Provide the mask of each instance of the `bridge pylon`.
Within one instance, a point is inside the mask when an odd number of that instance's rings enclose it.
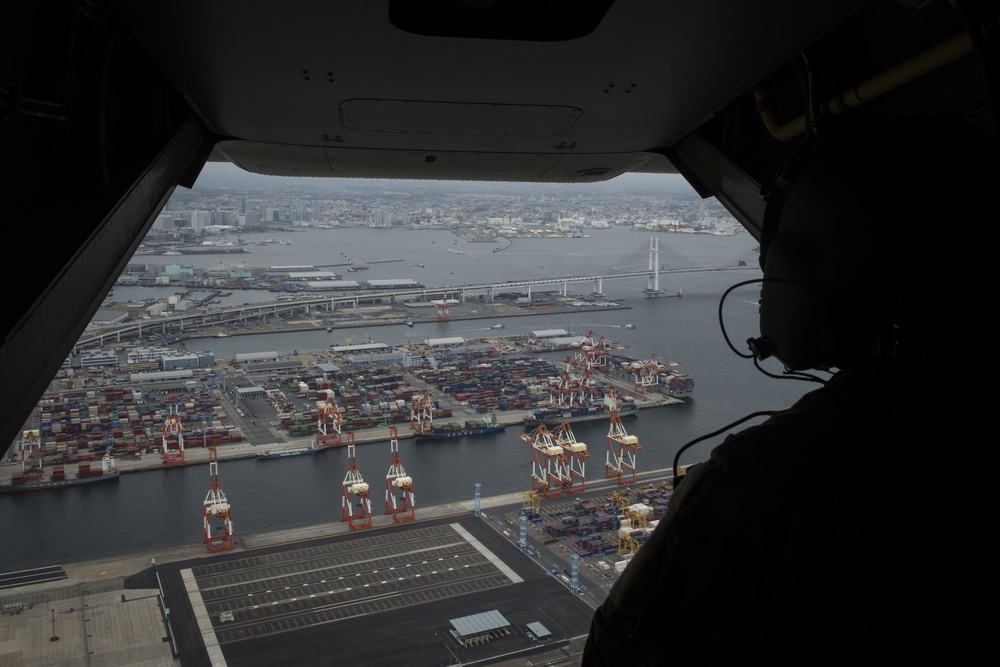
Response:
[[[650,236],[650,242],[648,268],[650,273],[647,279],[647,286],[643,291],[645,294],[653,296],[662,294],[659,285],[659,269],[660,265],[659,260],[658,239],[654,236]]]

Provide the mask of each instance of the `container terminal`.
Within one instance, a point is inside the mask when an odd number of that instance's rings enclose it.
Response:
[[[402,439],[422,434],[446,437],[451,433],[487,430],[488,424],[522,425],[544,413],[549,426],[557,421],[593,418],[611,390],[626,402],[621,414],[680,402],[693,391],[693,380],[664,360],[627,358],[604,338],[543,329],[529,335],[473,339],[437,339],[395,347],[367,341],[355,344],[350,338],[328,349],[284,355],[276,352],[247,353],[220,362],[210,353],[189,353],[168,348],[126,348],[99,357],[110,366],[91,366],[55,380],[23,431],[36,434],[33,451],[25,449],[23,443],[12,443],[0,468],[0,485],[20,481],[27,458],[48,471],[59,466],[69,478],[110,453],[120,473],[207,460],[207,448],[216,447],[220,459],[257,456],[263,444],[271,453],[311,446],[341,446],[348,432],[357,444],[388,441],[391,425]],[[556,363],[540,352],[566,352],[565,361]],[[417,400],[429,396],[428,412],[421,416]]]

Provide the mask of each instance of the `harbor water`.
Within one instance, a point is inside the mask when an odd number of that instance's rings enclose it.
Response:
[[[636,459],[640,470],[669,468],[679,447],[755,411],[787,407],[812,386],[797,381],[771,379],[729,349],[720,326],[719,300],[729,286],[761,276],[754,260],[736,270],[715,270],[753,252],[757,242],[747,233],[726,236],[657,233],[661,264],[686,270],[660,276],[661,297],[648,298],[645,278],[610,279],[602,282],[607,301],[629,305],[629,309],[505,318],[503,330],[492,330],[488,303],[481,307],[483,319],[421,323],[352,330],[340,329],[185,340],[188,350],[212,350],[220,361],[242,352],[313,350],[344,344],[346,336],[367,335],[377,342],[402,344],[430,338],[508,336],[544,329],[564,329],[580,335],[588,332],[627,347],[620,352],[632,357],[679,361],[695,381],[695,392],[681,404],[643,410],[624,424],[643,446]],[[136,261],[189,263],[200,269],[223,263],[244,263],[249,267],[312,265],[342,272],[343,255],[365,260],[369,269],[344,275],[360,280],[410,278],[429,287],[610,272],[626,258],[646,257],[651,234],[617,229],[591,231],[586,238],[515,238],[508,248],[506,238],[493,243],[470,243],[447,231],[346,228],[280,234],[289,242],[249,246],[247,254],[168,257],[136,256]],[[202,504],[209,487],[209,467],[198,465],[125,474],[116,482],[50,491],[0,495],[0,572],[201,542]],[[314,455],[264,461],[249,459],[222,462],[218,468],[221,485],[232,505],[236,536],[341,520],[341,487],[346,471],[347,450],[341,447]],[[510,426],[504,433],[435,441],[400,441],[401,462],[414,480],[417,516],[421,507],[472,498],[478,482],[483,497],[531,489],[531,450],[517,434],[525,430]],[[743,352],[748,338],[757,335],[758,285],[733,290],[721,311],[729,339]],[[382,513],[384,480],[390,461],[388,442],[357,446],[358,467],[373,489],[373,512]],[[575,424],[574,435],[589,446],[588,479],[604,478],[607,423]],[[113,299],[122,301],[174,294],[171,288],[115,287]],[[681,465],[704,459],[722,435],[694,446],[681,458]],[[225,298],[236,304],[275,299],[275,293],[249,289]],[[593,283],[577,283],[570,291],[590,292]],[[555,362],[565,361],[565,353],[548,353]],[[248,241],[273,235],[242,235]]]

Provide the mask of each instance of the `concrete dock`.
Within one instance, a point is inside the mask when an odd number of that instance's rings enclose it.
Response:
[[[497,652],[523,656],[553,652],[566,658],[570,643],[579,651],[593,605],[574,595],[505,538],[487,511],[519,509],[521,493],[482,499],[483,516],[475,517],[473,501],[420,509],[417,521],[394,523],[391,516],[374,516],[372,528],[352,532],[346,523],[329,523],[242,538],[234,551],[209,555],[202,544],[63,565],[64,579],[0,590],[5,613],[0,618],[0,665],[29,667],[35,665],[141,666],[284,664],[293,656],[298,665],[327,664],[331,650],[356,665],[395,664],[402,658],[412,665],[448,664],[463,651],[462,661],[492,661]],[[543,618],[559,635],[559,641],[541,645],[520,631],[490,645],[459,647],[448,634],[449,620],[500,606],[516,625]],[[351,601],[351,614],[343,613],[344,600],[319,607],[302,594],[288,598],[292,575],[297,586],[310,585],[320,595],[334,595],[304,572],[339,572],[340,579],[367,577],[365,598]],[[426,572],[420,590],[390,591],[392,581],[358,562],[394,562],[401,572],[427,568],[429,552],[450,567]],[[282,615],[260,621],[246,599],[256,591],[261,600],[273,591],[282,592],[284,599],[267,603],[281,606]],[[250,577],[245,583],[219,583],[219,568],[239,574],[266,557],[278,570]],[[236,609],[237,621],[229,626],[218,621],[221,607]],[[459,552],[436,556],[442,539]],[[407,641],[423,645],[407,659]],[[453,558],[477,573],[450,564]]]

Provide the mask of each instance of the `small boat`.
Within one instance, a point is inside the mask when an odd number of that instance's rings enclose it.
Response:
[[[491,329],[497,330],[498,329],[502,329],[504,328],[504,324],[499,322],[489,327]]]
[[[624,325],[623,324],[623,328],[630,329],[634,329],[636,328],[634,324],[632,323],[628,323]]]
[[[231,335],[230,334],[222,332],[220,332],[215,334],[216,339],[217,338],[223,338],[228,337]]]
[[[411,327],[415,326],[411,319],[406,321],[406,326]]]

